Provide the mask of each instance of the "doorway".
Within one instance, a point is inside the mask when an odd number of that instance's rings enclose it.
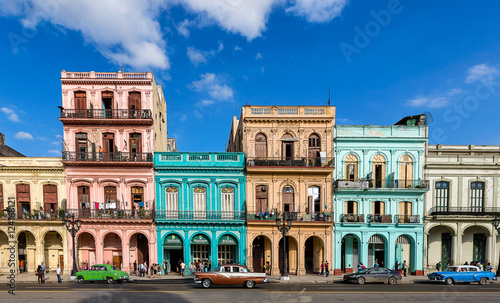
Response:
[[[113,92],[105,91],[106,92],[102,92],[102,107],[104,110],[105,114],[105,118],[113,118]]]
[[[103,134],[103,142],[104,156],[104,160],[107,161],[114,160],[115,146],[115,138],[113,133],[107,133]]]
[[[452,237],[451,233],[442,233],[441,238],[442,236],[442,238],[441,261],[443,266],[443,268],[448,264],[452,264],[451,258],[452,242]]]

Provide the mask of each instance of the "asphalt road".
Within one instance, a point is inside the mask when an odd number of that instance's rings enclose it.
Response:
[[[500,297],[500,284],[493,284],[481,286],[476,284],[447,286],[438,284],[406,284],[396,285],[374,284],[361,285],[336,283],[308,285],[302,284],[271,284],[259,285],[252,289],[246,289],[240,286],[215,287],[208,289],[202,289],[199,285],[189,284],[141,284],[129,283],[108,285],[104,283],[80,284],[69,282],[61,285],[55,284],[17,284],[15,296],[8,294],[6,285],[0,285],[0,302],[97,302],[101,303],[120,302],[131,303],[160,302],[209,302],[213,303],[234,302],[331,302],[379,302],[383,301],[434,302],[496,302]]]

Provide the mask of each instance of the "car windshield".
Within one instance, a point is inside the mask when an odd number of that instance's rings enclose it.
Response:
[[[456,267],[448,267],[447,271],[456,271],[459,269]]]
[[[116,271],[117,270],[119,269],[114,266],[112,266],[111,269]]]

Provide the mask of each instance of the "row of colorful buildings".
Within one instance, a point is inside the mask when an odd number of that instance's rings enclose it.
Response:
[[[438,262],[457,264],[479,260],[498,267],[500,240],[491,220],[500,214],[500,146],[458,146],[428,145],[428,128],[425,115],[408,116],[390,126],[335,125],[335,106],[243,106],[240,117],[232,120],[226,152],[177,152],[174,139],[167,138],[165,95],[151,73],[127,73],[71,72],[61,71],[62,99],[59,118],[63,126],[63,150],[61,158],[25,157],[6,146],[4,136],[0,136],[0,211],[5,208],[9,199],[16,200],[16,237],[9,239],[6,214],[0,212],[0,271],[8,270],[9,246],[15,246],[19,272],[32,272],[43,261],[51,271],[59,264],[67,274],[71,271],[73,262],[73,239],[66,229],[64,219],[70,214],[82,221],[75,239],[77,267],[107,262],[130,272],[134,263],[161,263],[166,259],[174,272],[180,259],[187,263],[205,260],[245,264],[252,270],[261,272],[268,261],[274,276],[281,272],[283,254],[287,257],[288,272],[299,275],[319,272],[321,261],[328,261],[335,274],[354,271],[359,261],[369,267],[377,263],[391,268],[406,261],[412,274],[421,275]],[[277,217],[291,220],[291,228],[284,240],[276,225]]]

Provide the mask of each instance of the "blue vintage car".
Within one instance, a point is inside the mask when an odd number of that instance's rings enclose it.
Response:
[[[428,280],[433,281],[443,282],[448,285],[451,285],[455,283],[466,283],[477,282],[482,285],[488,284],[490,280],[496,280],[496,277],[494,273],[487,271],[481,271],[479,267],[473,266],[462,265],[458,266],[452,266],[448,267],[445,271],[436,272],[428,274]]]

